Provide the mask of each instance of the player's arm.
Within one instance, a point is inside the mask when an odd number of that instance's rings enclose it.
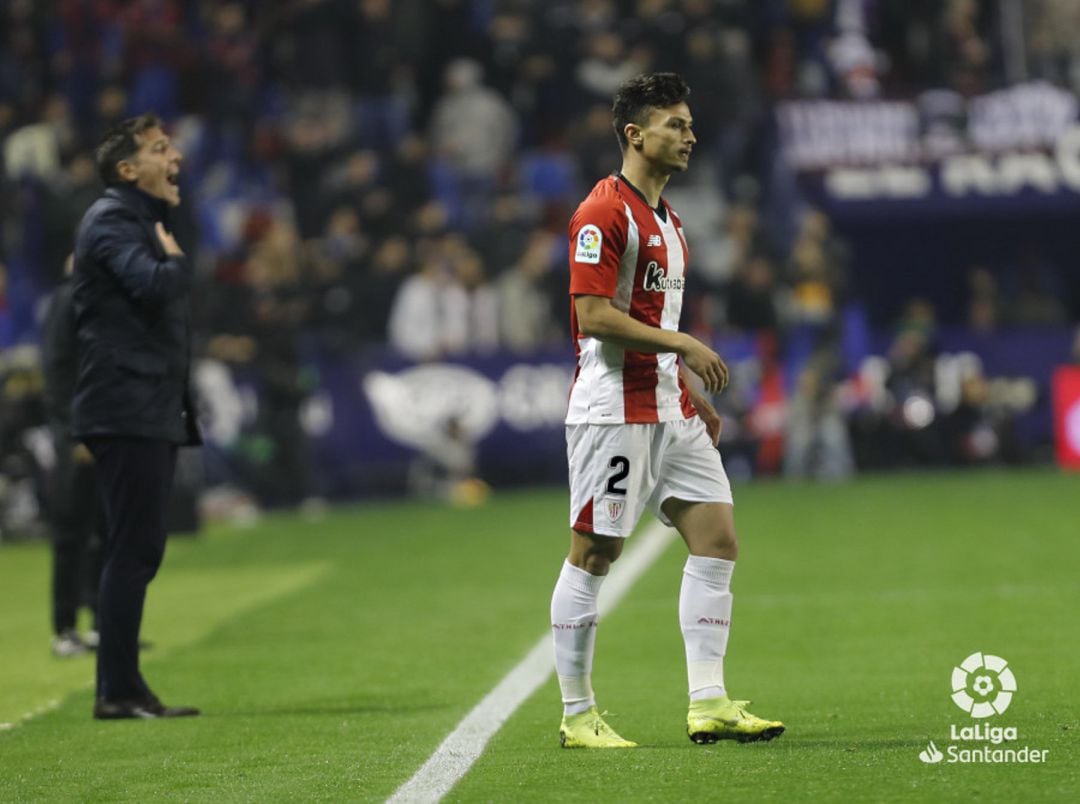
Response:
[[[722,419],[715,409],[711,402],[700,390],[702,383],[701,379],[688,370],[684,365],[680,365],[680,372],[692,403],[697,411],[714,446],[718,444],[722,428]]]
[[[709,392],[718,392],[727,385],[728,369],[717,353],[695,338],[685,333],[654,327],[639,321],[614,307],[609,297],[580,294],[574,297],[579,333],[633,351],[652,353],[677,353],[686,367],[698,375]]]

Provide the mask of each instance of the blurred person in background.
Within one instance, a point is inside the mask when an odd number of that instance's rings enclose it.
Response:
[[[516,353],[529,353],[554,342],[556,326],[551,313],[551,299],[547,282],[552,270],[556,239],[549,231],[537,230],[530,238],[527,246],[515,264],[501,275],[497,282],[500,339],[503,345]]]
[[[709,394],[721,391],[728,382],[728,367],[714,350],[679,329],[688,255],[680,220],[661,195],[672,174],[687,170],[695,143],[686,82],[673,72],[635,76],[618,88],[613,103],[613,124],[623,158],[621,171],[598,182],[573,215],[569,228],[571,330],[578,362],[566,419],[571,506],[571,545],[553,592],[550,608],[556,669],[564,706],[559,738],[565,748],[632,748],[637,744],[622,738],[602,719],[590,681],[596,634],[597,594],[646,507],[680,532],[690,552],[683,573],[678,615],[685,643],[690,699],[686,733],[697,744],[725,739],[770,740],[784,732],[783,724],[758,718],[727,696],[723,673],[732,602],[730,586],[737,550],[730,486],[717,447],[722,422],[708,398],[694,388],[695,374]]]
[[[248,482],[261,504],[294,506],[309,500],[317,506],[307,437],[300,420],[301,407],[316,386],[315,371],[304,362],[297,339],[320,320],[320,303],[327,300],[318,293],[319,275],[310,263],[302,263],[305,251],[291,222],[280,216],[265,216],[241,266],[243,282],[219,300],[213,316],[214,336],[208,345],[211,355],[241,369],[248,368],[258,391],[258,412],[253,426],[245,433],[239,448]],[[301,270],[308,268],[307,284],[302,281]],[[330,262],[326,257],[316,257],[319,263]],[[333,259],[344,259],[344,252]]]
[[[40,520],[41,507],[42,463],[29,434],[44,424],[46,419],[43,400],[44,382],[37,348],[31,345],[20,345],[0,350],[0,541],[45,535]]]
[[[882,446],[890,456],[890,463],[901,464],[937,465],[944,461],[945,451],[941,436],[941,424],[936,399],[935,361],[936,357],[936,315],[933,306],[925,300],[917,299],[908,304],[898,324],[896,335],[888,351],[888,371],[886,386],[892,397],[892,406],[888,416],[889,436]]]
[[[1005,317],[997,280],[993,273],[986,267],[977,265],[970,268],[968,275],[969,298],[967,316],[967,325],[974,331],[981,333],[991,333],[998,329]]]
[[[445,92],[433,111],[430,130],[430,137],[435,155],[448,172],[445,190],[457,199],[454,209],[462,227],[471,228],[482,221],[504,170],[509,166],[517,136],[517,123],[512,106],[497,92],[483,84],[483,67],[474,60],[462,58],[450,62],[445,71]]]
[[[1000,462],[1014,464],[1023,461],[1023,451],[1015,430],[1015,416],[1008,406],[995,399],[988,379],[979,372],[966,377],[962,380],[960,401],[956,408],[943,418],[942,429],[949,461],[957,465],[976,465]]]
[[[361,301],[365,313],[356,320],[362,344],[384,343],[387,338],[391,314],[397,294],[410,268],[413,254],[410,242],[403,236],[393,236],[381,241],[374,249],[369,268],[360,279],[363,285],[363,293]]]
[[[452,416],[430,431],[420,447],[420,454],[409,463],[408,484],[411,492],[419,497],[442,500],[459,507],[473,507],[485,502],[491,491],[487,483],[478,476],[476,462],[476,443],[468,434],[458,418]]]
[[[733,280],[726,289],[726,322],[729,327],[748,332],[777,331],[780,323],[780,292],[772,262],[763,254],[755,254],[738,266]]]
[[[388,323],[388,337],[390,346],[408,358],[419,362],[440,359],[452,348],[452,328],[448,325],[447,314],[450,309],[460,309],[465,304],[458,298],[463,292],[443,262],[434,254],[426,254],[418,270],[402,283],[392,303]]]
[[[76,237],[74,279],[78,372],[72,414],[72,434],[86,444],[93,456],[108,525],[98,607],[99,643],[94,717],[98,719],[166,718],[199,715],[197,708],[166,706],[152,691],[139,670],[139,637],[146,593],[163,560],[167,535],[166,518],[179,446],[201,444],[190,391],[190,314],[187,303],[192,274],[187,259],[168,229],[170,210],[180,204],[179,176],[182,156],[153,114],[128,119],[107,135],[97,149],[97,166],[107,190],[85,214]]]
[[[465,353],[480,354],[493,352],[499,347],[499,297],[496,290],[487,278],[483,261],[476,251],[463,242],[456,247],[453,260],[455,279],[462,292],[451,297],[454,306],[448,311],[448,321],[454,325],[454,332],[450,337],[450,351],[459,354]]]
[[[839,404],[837,374],[840,362],[835,343],[830,341],[821,345],[799,374],[794,392],[789,402],[785,433],[783,470],[786,476],[794,478],[813,478],[819,480],[837,481],[850,478],[854,471],[854,460],[844,413]]]
[[[97,497],[97,485],[92,456],[84,445],[73,440],[71,432],[71,405],[74,395],[78,362],[73,287],[70,277],[74,266],[73,255],[65,261],[64,280],[51,295],[43,327],[42,360],[45,383],[45,401],[55,461],[50,474],[48,495],[52,543],[52,595],[53,653],[60,658],[79,655],[97,647],[98,639],[96,621],[102,549],[105,539],[104,515]],[[85,604],[95,618],[90,634],[81,637],[76,629],[78,609]]]

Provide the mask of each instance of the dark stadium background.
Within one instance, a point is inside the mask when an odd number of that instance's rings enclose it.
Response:
[[[606,107],[618,82],[644,70],[677,70],[689,79],[698,140],[690,172],[673,180],[668,196],[685,220],[693,262],[683,325],[717,345],[733,366],[734,384],[718,401],[727,419],[722,449],[733,476],[842,479],[858,472],[920,467],[1050,463],[1054,458],[1053,377],[1060,367],[1080,363],[1080,160],[1076,92],[1080,87],[1079,10],[1068,1],[830,2],[823,0],[549,0],[308,0],[295,2],[10,0],[0,8],[0,374],[0,538],[36,531],[49,455],[42,442],[38,343],[43,307],[60,274],[81,214],[100,190],[90,161],[93,145],[111,122],[152,108],[163,117],[185,157],[176,234],[196,266],[196,380],[204,402],[209,445],[185,467],[185,486],[208,516],[244,516],[254,509],[406,492],[475,504],[491,486],[563,481],[562,416],[573,359],[566,327],[566,221],[589,186],[619,164]]]

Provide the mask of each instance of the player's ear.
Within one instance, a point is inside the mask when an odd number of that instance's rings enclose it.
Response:
[[[642,128],[638,125],[634,123],[628,123],[624,128],[624,133],[627,139],[629,146],[639,150],[643,144],[643,135]]]

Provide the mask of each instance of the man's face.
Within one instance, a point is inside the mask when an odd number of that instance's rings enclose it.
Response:
[[[685,101],[668,107],[652,109],[645,125],[639,128],[641,139],[639,149],[642,156],[657,167],[668,172],[685,171],[688,167],[689,158],[696,139],[692,131],[692,117]]]
[[[180,202],[180,191],[177,183],[182,155],[175,147],[168,136],[159,128],[155,127],[135,136],[140,148],[134,157],[120,163],[123,177],[128,180],[133,178],[136,186],[148,194],[166,201],[170,206],[177,207]]]

